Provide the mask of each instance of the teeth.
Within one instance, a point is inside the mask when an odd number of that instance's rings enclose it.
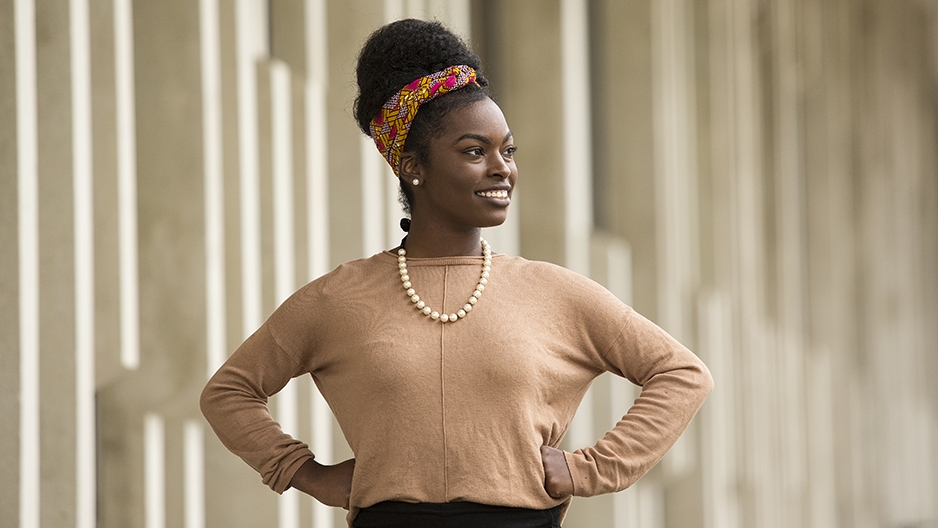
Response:
[[[476,193],[477,195],[490,198],[495,198],[504,199],[508,198],[508,190],[496,190],[494,191],[480,191]]]

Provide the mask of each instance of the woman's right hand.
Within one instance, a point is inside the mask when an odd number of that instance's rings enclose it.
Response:
[[[312,496],[325,505],[349,509],[349,504],[352,480],[355,463],[355,459],[349,459],[335,465],[326,465],[320,464],[313,459],[309,459],[298,470],[291,481],[291,487],[295,488]]]

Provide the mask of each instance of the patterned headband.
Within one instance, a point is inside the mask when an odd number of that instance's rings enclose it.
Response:
[[[397,176],[402,151],[412,122],[420,106],[441,95],[459,89],[476,82],[476,71],[467,65],[456,65],[414,80],[391,97],[381,108],[378,114],[370,123],[371,135],[378,149],[388,162]]]

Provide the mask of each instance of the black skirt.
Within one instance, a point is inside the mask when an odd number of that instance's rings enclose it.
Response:
[[[440,503],[412,503],[385,501],[360,510],[353,521],[353,528],[560,528],[560,506],[545,510],[541,510],[488,505],[466,502]]]

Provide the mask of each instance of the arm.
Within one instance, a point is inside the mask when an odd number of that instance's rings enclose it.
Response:
[[[270,415],[267,405],[268,397],[280,391],[290,379],[303,373],[304,369],[278,345],[265,324],[246,340],[215,374],[203,390],[200,401],[202,412],[222,443],[231,451],[260,473],[263,482],[279,493],[288,489],[295,474],[313,455],[307,445],[284,433]]]
[[[563,454],[572,480],[572,493],[579,496],[589,496],[622,490],[634,483],[661,459],[687,427],[713,386],[713,380],[707,368],[699,358],[664,331],[634,311],[627,324],[611,347],[603,353],[607,369],[625,377],[642,387],[642,392],[625,416],[593,446]]]

